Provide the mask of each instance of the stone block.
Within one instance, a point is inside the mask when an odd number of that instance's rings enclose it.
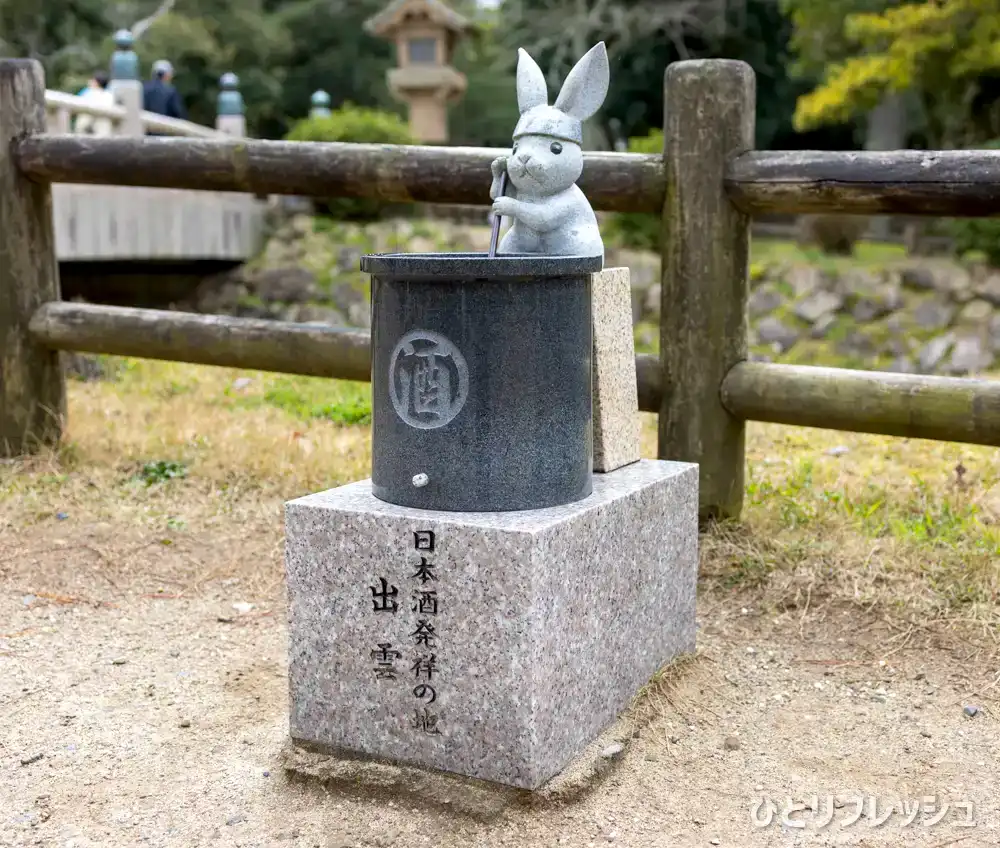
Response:
[[[416,765],[534,790],[558,773],[622,712],[653,674],[676,656],[695,649],[698,471],[694,464],[644,460],[594,479],[594,492],[586,499],[561,507],[506,513],[439,512],[400,507],[375,499],[366,480],[286,503],[286,564],[289,598],[290,652],[290,734],[296,744],[329,753]]]
[[[630,278],[629,268],[607,268],[592,275],[592,291],[594,322],[593,347],[593,471],[607,473],[640,460],[640,424],[638,405]]]

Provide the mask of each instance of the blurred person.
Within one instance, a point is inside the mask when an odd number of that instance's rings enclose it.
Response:
[[[108,73],[103,70],[97,70],[85,86],[78,92],[77,96],[87,101],[89,105],[110,107],[115,105],[114,97],[109,87],[110,78]],[[79,114],[75,120],[74,129],[76,133],[90,134],[98,136],[109,136],[113,134],[113,123],[111,117],[100,117],[87,114]]]
[[[144,84],[143,91],[143,110],[171,118],[186,119],[186,110],[180,94],[172,84],[174,73],[173,67],[168,60],[162,59],[157,61],[152,65],[153,77]]]

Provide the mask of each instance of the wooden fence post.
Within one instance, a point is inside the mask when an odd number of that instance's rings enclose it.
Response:
[[[663,395],[659,419],[659,457],[700,463],[700,513],[703,519],[739,517],[743,503],[745,464],[745,425],[726,410],[720,398],[720,385],[731,367],[747,357],[747,326],[749,219],[730,202],[724,188],[724,168],[730,157],[753,148],[755,121],[755,77],[747,63],[730,60],[676,61],[665,73],[665,162],[667,186],[663,215],[663,249],[661,301],[661,353]]]
[[[32,182],[20,174],[12,154],[12,143],[23,135],[46,132],[45,83],[41,65],[33,60],[0,60],[0,456],[18,456],[59,441],[65,409],[65,386],[58,353],[35,344],[29,334],[29,319],[42,304],[60,299],[50,184]]]

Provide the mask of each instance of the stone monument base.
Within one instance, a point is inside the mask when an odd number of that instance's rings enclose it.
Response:
[[[289,592],[291,735],[294,742],[333,751],[437,769],[533,790],[558,773],[616,718],[654,673],[678,654],[694,650],[697,555],[698,468],[692,464],[644,460],[595,478],[593,495],[567,506],[509,513],[453,513],[398,507],[375,499],[368,480],[298,499],[286,505],[286,567]]]

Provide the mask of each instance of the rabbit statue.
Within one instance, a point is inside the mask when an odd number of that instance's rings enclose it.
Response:
[[[590,256],[604,256],[604,248],[596,217],[589,202],[576,183],[582,172],[582,123],[598,111],[609,91],[610,71],[605,43],[600,42],[588,51],[570,71],[554,104],[548,106],[548,91],[543,73],[526,51],[520,48],[516,76],[516,87],[520,118],[514,132],[511,154],[494,159],[491,165],[493,180],[490,191],[494,214],[511,218],[514,222],[499,244],[499,253]],[[502,193],[504,171],[508,176],[506,193]]]

